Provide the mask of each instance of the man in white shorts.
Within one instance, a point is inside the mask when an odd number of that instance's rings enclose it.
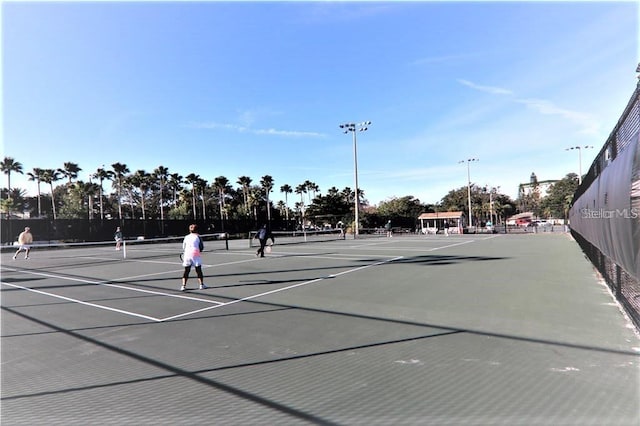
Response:
[[[183,261],[184,271],[182,279],[181,291],[186,291],[186,285],[192,265],[195,268],[199,284],[199,289],[205,289],[208,287],[204,285],[203,280],[201,253],[204,247],[201,239],[197,231],[197,225],[191,224],[189,227],[189,234],[184,237],[183,244]]]
[[[31,247],[32,242],[33,244],[33,237],[31,233],[29,227],[25,227],[24,231],[20,233],[17,242],[19,247],[13,257],[14,260],[16,260],[18,254],[23,250],[25,251],[25,259],[29,259],[29,254]]]

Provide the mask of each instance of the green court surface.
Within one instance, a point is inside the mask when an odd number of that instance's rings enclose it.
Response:
[[[199,290],[192,270],[187,292],[179,292],[182,269],[176,247],[155,246],[123,255],[111,246],[33,250],[29,260],[2,252],[1,424],[6,425],[569,425],[640,425],[640,338],[608,290],[568,233],[507,235],[420,235],[276,245],[266,258],[257,258],[247,241],[229,241],[229,250],[212,249],[203,253],[206,289]]]

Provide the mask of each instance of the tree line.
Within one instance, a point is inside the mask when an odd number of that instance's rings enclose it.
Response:
[[[26,173],[29,180],[36,183],[37,193],[36,197],[27,197],[25,189],[11,188],[11,174],[25,174],[24,165],[10,157],[5,157],[0,164],[0,169],[7,177],[7,187],[2,189],[1,211],[6,215],[16,212],[29,212],[31,217],[44,217],[56,219],[139,219],[248,220],[277,220],[282,223],[295,223],[299,226],[313,226],[334,225],[339,221],[350,225],[354,219],[355,191],[347,186],[341,190],[333,186],[322,193],[317,183],[307,180],[294,186],[288,184],[276,185],[272,176],[264,175],[256,182],[249,176],[239,176],[234,185],[226,176],[219,176],[209,181],[194,173],[183,176],[161,165],[150,172],[143,170],[131,171],[127,164],[116,162],[108,168],[102,166],[90,174],[87,182],[78,179],[81,169],[77,163],[66,162],[59,169],[34,168]],[[535,189],[529,194],[522,194],[515,200],[493,188],[471,184],[472,213],[475,224],[490,220],[498,222],[520,211],[532,211],[539,217],[565,217],[578,181],[576,174],[569,174],[551,187],[546,197],[542,197]],[[424,204],[411,195],[382,201],[378,206],[370,206],[360,188],[358,194],[361,210],[361,227],[380,227],[387,219],[393,219],[401,226],[411,228],[415,226],[417,217],[424,212],[449,211],[467,211],[469,189],[465,186],[451,191],[436,204]],[[277,187],[284,199],[274,202],[272,194]],[[104,188],[111,182],[111,191]],[[44,185],[48,192],[42,191]]]

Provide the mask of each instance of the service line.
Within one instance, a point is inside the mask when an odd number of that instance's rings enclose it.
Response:
[[[254,299],[268,295],[319,282],[324,280],[351,273],[398,260],[402,259],[403,255],[389,259],[380,261],[367,265],[362,266],[323,277],[284,287],[238,299],[215,306],[208,307],[161,319],[160,321],[167,321],[193,314],[242,302]]]

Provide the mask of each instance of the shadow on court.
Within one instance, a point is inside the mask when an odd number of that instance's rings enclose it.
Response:
[[[470,236],[465,245],[450,246],[452,239],[406,237],[366,247],[336,246],[299,249],[302,253],[257,260],[244,251],[210,259],[216,267],[205,271],[206,290],[178,293],[180,266],[129,262],[95,266],[95,276],[112,275],[105,283],[147,291],[166,292],[166,296],[116,293],[125,290],[83,282],[98,279],[89,272],[40,269],[53,277],[24,277],[28,270],[3,273],[2,300],[2,424],[235,425],[529,425],[584,424],[622,426],[639,424],[637,411],[640,343],[574,243],[561,235],[547,238],[508,236],[488,240]],[[159,310],[168,303],[167,312],[189,303],[186,314],[155,321],[92,308],[67,301],[52,304],[46,295],[9,287],[10,283],[38,290],[71,290],[89,302],[120,302]],[[117,268],[122,277],[138,273],[140,277],[117,279],[107,268]]]
[[[466,256],[444,255],[421,255],[417,256],[405,257],[391,263],[396,264],[420,264],[429,266],[446,265],[451,265],[469,262],[501,261],[509,258],[507,257],[481,256]]]
[[[45,333],[62,334],[79,341],[90,344],[137,362],[143,363],[160,371],[155,376],[75,387],[16,395],[1,398],[4,403],[23,400],[36,399],[48,396],[65,396],[99,389],[116,392],[123,386],[144,384],[154,386],[154,381],[159,383],[169,380],[176,379],[187,380],[212,389],[230,394],[247,401],[298,419],[313,423],[326,425],[341,424],[295,406],[282,403],[208,377],[209,375],[229,370],[249,369],[296,362],[372,349],[379,349],[409,343],[419,343],[423,341],[462,334],[468,334],[544,345],[552,347],[576,349],[637,357],[637,352],[629,350],[615,350],[610,348],[587,345],[575,345],[562,342],[526,338],[519,336],[499,334],[469,329],[461,329],[444,325],[419,323],[372,316],[367,316],[301,307],[249,301],[255,307],[266,307],[270,309],[250,312],[209,316],[212,319],[229,316],[262,314],[266,312],[297,310],[332,316],[362,319],[378,323],[415,326],[423,329],[432,330],[428,333],[399,339],[375,341],[365,344],[335,347],[320,351],[273,358],[189,371],[161,361],[87,336],[81,333],[88,330],[107,329],[112,327],[95,327],[88,329],[69,330],[19,312],[15,309],[3,307],[5,311],[50,330]],[[194,319],[179,319],[174,322],[190,322]],[[129,326],[137,326],[140,324],[129,324]],[[122,328],[122,324],[113,327]],[[21,336],[3,336],[16,338]]]

